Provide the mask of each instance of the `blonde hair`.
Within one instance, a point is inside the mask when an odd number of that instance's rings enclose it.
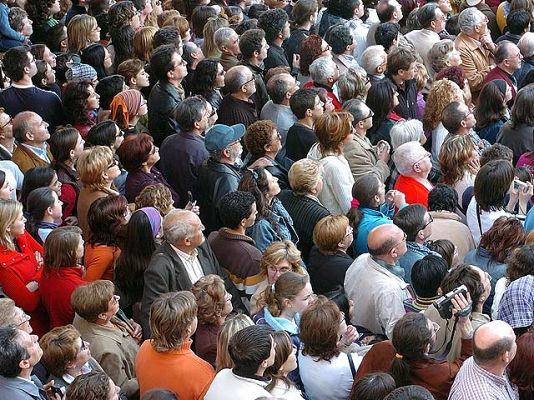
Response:
[[[23,212],[23,207],[21,203],[15,200],[10,199],[6,200],[0,200],[0,245],[4,247],[8,250],[15,250],[14,240],[13,239],[10,232],[8,230],[13,224],[20,216]]]
[[[334,216],[327,216],[318,221],[313,231],[313,242],[323,254],[335,254],[338,248],[338,244],[343,240],[346,234],[346,230],[349,225],[349,219],[343,215],[338,215]]]
[[[463,102],[463,92],[456,83],[447,79],[443,79],[435,82],[432,85],[426,101],[423,119],[423,126],[425,130],[433,130],[438,126],[442,118],[442,112],[447,105],[455,101],[459,101]]]
[[[287,260],[292,267],[292,271],[300,274],[304,274],[304,271],[301,266],[301,252],[298,250],[293,242],[289,240],[282,241],[274,241],[265,251],[260,262],[260,270],[263,275],[267,277],[267,270],[270,265],[276,265],[283,260]]]
[[[77,170],[84,187],[94,191],[99,190],[105,190],[106,181],[103,175],[109,168],[114,159],[112,150],[106,146],[94,146],[83,151],[79,157],[77,163]]]
[[[69,52],[79,54],[81,50],[85,49],[91,42],[89,38],[92,30],[96,29],[98,26],[96,19],[92,16],[85,14],[74,16],[69,22],[67,28],[68,46]]]
[[[226,291],[223,280],[219,275],[211,274],[200,278],[193,286],[191,290],[194,296],[198,307],[197,316],[200,323],[208,325],[216,325],[221,314],[225,306],[226,300]]]
[[[322,170],[321,166],[317,161],[305,158],[294,163],[291,167],[288,173],[288,177],[291,188],[296,194],[309,194],[314,190],[322,178],[321,174]]]
[[[416,65],[416,70],[415,79],[416,83],[417,91],[421,91],[425,86],[429,78],[429,75],[427,70],[424,64],[417,62]]]
[[[173,9],[168,9],[170,10],[164,10],[163,13],[158,16],[158,23],[159,27],[163,27],[173,25],[173,24],[168,22],[175,17],[180,17],[181,13],[177,10]]]
[[[268,286],[258,302],[258,308],[262,308],[265,306],[274,317],[280,316],[285,307],[282,302],[286,299],[292,300],[300,291],[304,289],[309,280],[309,276],[290,271],[280,276],[274,284],[274,290],[272,286]]]
[[[234,365],[228,351],[228,344],[235,333],[245,328],[246,327],[254,325],[253,321],[246,314],[238,314],[234,316],[227,318],[221,327],[218,333],[217,338],[216,372],[226,368],[233,368]]]
[[[164,216],[174,209],[172,195],[169,188],[159,182],[158,184],[146,186],[135,199],[135,208],[137,209],[145,207],[153,207],[157,209],[163,217]]]
[[[443,184],[444,183],[451,186],[462,179],[467,169],[467,166],[475,149],[473,144],[469,136],[457,135],[449,135],[445,140],[441,148],[439,155],[439,162],[441,167]]]
[[[342,154],[342,143],[347,136],[351,134],[353,117],[349,112],[341,111],[342,112],[329,113],[325,113],[319,117],[315,123],[315,132],[318,139],[321,152],[324,157],[330,153],[338,155]]]
[[[133,48],[135,56],[139,59],[145,62],[149,61],[152,54],[153,48],[153,38],[158,29],[158,28],[151,26],[146,26],[141,28],[134,34],[133,39]]]
[[[150,311],[150,325],[152,337],[152,345],[157,352],[167,352],[179,348],[184,341],[188,338],[191,333],[189,329],[197,314],[197,306],[194,295],[189,291],[180,291],[162,294],[153,302]]]
[[[156,6],[157,0],[148,0],[146,1],[151,1],[152,8],[152,12],[149,14],[145,20],[145,26],[151,26],[157,28],[158,28],[159,24],[158,25],[157,5]]]
[[[203,29],[203,33],[204,41],[202,48],[204,54],[206,58],[212,57],[217,58],[221,57],[221,53],[216,44],[214,38],[215,32],[220,28],[229,26],[228,20],[224,18],[218,17],[210,17],[206,23]]]
[[[89,322],[95,322],[98,318],[99,314],[107,312],[109,308],[109,303],[114,295],[114,284],[108,280],[97,280],[80,286],[74,290],[71,296],[71,303],[75,313]]]

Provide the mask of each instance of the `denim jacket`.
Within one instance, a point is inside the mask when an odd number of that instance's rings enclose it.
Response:
[[[9,6],[5,3],[0,3],[0,39],[10,39],[20,41],[22,46],[22,44],[26,38],[21,34],[12,29],[9,23]]]
[[[428,255],[440,256],[439,254],[431,250],[423,244],[421,244],[414,242],[410,242],[406,241],[407,248],[407,252],[400,258],[399,262],[400,266],[404,269],[405,274],[404,278],[405,282],[411,284],[411,271],[414,264],[419,260]]]

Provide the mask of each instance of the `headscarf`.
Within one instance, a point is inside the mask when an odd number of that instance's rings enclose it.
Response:
[[[138,211],[142,212],[148,217],[151,227],[152,233],[154,238],[156,238],[161,229],[162,219],[161,215],[158,210],[153,207],[144,207],[137,210]]]
[[[128,89],[117,94],[113,99],[110,105],[111,115],[111,120],[117,121],[117,115],[120,107],[122,113],[123,121],[128,125],[124,128],[128,128],[130,121],[130,117],[133,117],[137,115],[141,106],[142,99],[142,95],[140,91],[136,89]]]

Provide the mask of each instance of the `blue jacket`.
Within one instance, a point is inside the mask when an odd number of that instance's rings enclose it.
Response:
[[[413,242],[406,242],[407,247],[407,251],[399,260],[400,265],[404,270],[405,274],[404,279],[407,283],[411,284],[411,271],[414,264],[419,260],[423,258],[428,255],[433,255],[440,256],[439,254],[431,250],[424,245]]]
[[[381,225],[393,223],[392,218],[394,214],[394,208],[389,209],[386,203],[384,203],[379,210],[368,208],[362,208],[358,209],[363,213],[363,217],[357,228],[357,234],[353,244],[354,254],[355,258],[360,255],[368,252],[368,248],[367,241],[369,232],[376,227]]]
[[[0,2],[0,39],[9,39],[13,40],[20,41],[22,46],[25,38],[22,34],[17,32],[10,26],[9,21],[9,8],[6,3]]]

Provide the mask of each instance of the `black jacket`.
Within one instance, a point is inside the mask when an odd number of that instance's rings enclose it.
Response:
[[[311,250],[307,269],[310,276],[310,282],[316,294],[323,294],[327,292],[335,290],[338,285],[343,286],[346,272],[354,260],[345,253],[340,251],[332,255],[326,255],[321,253],[315,245]]]
[[[271,43],[267,52],[267,57],[264,61],[265,72],[274,67],[283,66],[290,67],[290,64],[286,58],[283,48]]]
[[[256,92],[253,96],[253,99],[256,106],[257,114],[259,116],[263,107],[270,99],[270,98],[267,92],[266,85],[264,79],[264,70],[263,66],[258,66],[251,64],[247,62],[242,62],[241,66],[242,65],[246,66],[250,69],[254,76],[255,80]]]
[[[397,114],[407,120],[410,119],[417,119],[417,89],[415,79],[407,80],[404,84],[404,88],[399,87],[391,78],[391,81],[397,89],[399,94],[398,98],[399,104],[394,110]]]
[[[293,59],[293,54],[300,54],[300,45],[303,40],[310,36],[310,31],[299,28],[292,31],[290,37],[284,42],[283,46],[288,64],[288,65],[292,65]]]
[[[159,147],[166,137],[178,131],[178,127],[173,117],[173,112],[178,104],[182,101],[182,96],[178,89],[167,81],[158,81],[151,91],[148,101],[149,130],[154,140],[154,144]]]

